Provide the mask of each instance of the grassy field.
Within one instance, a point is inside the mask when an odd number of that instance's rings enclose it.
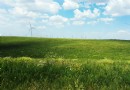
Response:
[[[0,37],[0,79],[1,85],[0,90],[130,90],[130,41],[126,40],[90,40],[68,39],[60,39],[38,38],[16,37]]]

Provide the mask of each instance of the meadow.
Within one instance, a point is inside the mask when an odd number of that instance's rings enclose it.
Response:
[[[128,40],[100,40],[78,39],[72,39],[40,38],[18,37],[0,37],[0,86],[1,84],[0,90],[130,90],[130,41]]]

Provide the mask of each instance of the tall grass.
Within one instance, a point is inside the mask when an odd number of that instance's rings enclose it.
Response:
[[[120,40],[89,40],[67,39],[60,39],[38,38],[15,37],[14,37],[0,37],[0,90],[81,90],[130,90],[130,41]]]
[[[102,60],[96,60],[88,61],[90,60],[85,61],[75,60],[68,60],[60,59],[54,60],[56,59],[51,60],[43,59],[34,59],[26,57],[17,58],[13,58],[8,57],[4,58],[0,58],[0,64],[1,86],[1,90],[49,90],[47,89],[56,90],[78,90],[76,89],[91,90],[129,90],[130,88],[130,62],[128,61],[120,61],[106,60],[108,59]]]

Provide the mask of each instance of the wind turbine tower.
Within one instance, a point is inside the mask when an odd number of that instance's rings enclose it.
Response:
[[[31,33],[31,38],[33,33],[33,31],[32,33],[33,28],[30,22],[29,23],[30,29],[29,29]]]

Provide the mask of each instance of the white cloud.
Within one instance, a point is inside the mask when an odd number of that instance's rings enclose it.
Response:
[[[73,1],[74,0],[65,0],[62,6],[64,6],[62,7],[66,10],[76,9],[79,8],[79,4],[78,3]]]
[[[98,21],[94,20],[96,21],[88,21],[87,24],[92,25],[94,25],[98,23]]]
[[[97,6],[105,6],[107,4],[105,3],[96,3]]]
[[[109,1],[107,0],[64,0],[64,1],[63,5],[62,5],[65,10],[68,10],[82,8],[82,7],[85,8],[90,8],[91,3],[92,4],[101,5],[99,6],[103,5],[107,5],[105,4]]]
[[[90,8],[90,5],[95,4],[99,6],[105,6],[108,2],[110,0],[71,0],[80,4],[79,5],[80,7],[89,8]]]
[[[49,15],[47,14],[43,14],[42,13],[41,18],[46,19],[50,18],[49,17]]]
[[[13,15],[14,16],[22,17],[31,18],[35,18],[40,17],[40,14],[32,11],[29,11],[25,8],[17,7],[12,8],[14,9],[9,10],[9,13]]]
[[[84,25],[85,23],[85,21],[80,20],[78,21],[73,21],[73,23],[71,24],[76,25]]]
[[[53,13],[51,14],[55,14],[58,13],[58,12],[61,8],[59,4],[60,3],[55,2],[52,0],[35,0],[35,3],[38,8],[43,11]]]
[[[115,39],[128,39],[126,40],[130,39],[129,35],[130,37],[130,31],[126,29],[120,29],[122,30],[118,30],[114,32],[110,32],[108,33],[109,35],[109,39],[111,37]]]
[[[55,26],[58,27],[63,27],[65,23],[66,24],[68,21],[68,19],[62,16],[58,15],[53,15],[55,16],[51,16],[49,19],[49,22],[50,24]]]
[[[82,13],[79,9],[78,9],[76,9],[75,11],[74,9],[74,14],[75,18],[79,18],[79,19],[84,17],[85,16],[83,11]]]
[[[0,1],[0,5],[1,3],[5,6],[10,8],[1,9],[0,7],[0,19],[1,17],[0,24],[3,25],[4,25],[8,23],[12,26],[18,25],[20,26],[24,25],[28,23],[28,21],[31,22],[32,25],[37,26],[35,27],[41,30],[42,29],[48,28],[48,25],[53,25],[57,27],[60,26],[58,27],[63,27],[66,23],[68,20],[68,19],[59,15],[52,15],[57,13],[58,13],[58,12],[61,8],[59,4],[59,3],[56,2],[52,0],[10,0],[8,3],[8,0],[2,0],[4,1]],[[42,26],[43,25],[45,26]]]
[[[40,16],[40,15],[41,14],[37,13],[31,11],[27,13],[28,18],[29,17],[36,18]]]
[[[42,23],[47,24],[48,23],[48,19],[44,19],[43,18]]]
[[[26,9],[25,8],[15,7],[11,10],[10,9],[10,13],[14,14],[15,15],[22,15],[23,16],[27,14],[28,13]]]
[[[99,16],[100,15],[100,11],[96,8],[92,11],[88,9],[89,10],[85,10],[82,12],[79,10],[78,9],[74,10],[75,18],[79,19],[84,18],[94,18]]]
[[[130,15],[130,0],[109,0],[109,1],[106,7],[105,8],[105,13],[106,15],[117,16]]]
[[[0,15],[0,25],[2,26],[7,24],[8,22],[9,24],[9,19],[2,15]]]
[[[0,3],[4,4],[4,5],[13,7],[14,9],[15,7],[26,8],[28,12],[29,11],[44,12],[54,14],[58,13],[58,12],[61,8],[60,4],[52,0],[2,0],[4,1],[0,1]]]
[[[47,28],[44,26],[39,26],[35,29],[41,30],[45,30]]]
[[[8,24],[10,19],[10,15],[8,14],[7,10],[3,9],[0,9],[0,25],[2,26]]]
[[[118,37],[119,36],[125,36],[130,35],[130,31],[124,29],[120,29],[122,30],[119,30],[115,32],[111,32],[110,34]]]
[[[128,34],[130,35],[130,32],[127,30],[121,30],[117,31],[117,34],[125,35]]]
[[[87,2],[92,3],[106,3],[110,0],[87,0]]]
[[[0,0],[0,6],[1,4],[6,7],[8,7],[3,9],[1,7],[0,10],[0,16],[2,19],[1,18],[0,23],[9,23],[9,21],[12,22],[12,21],[14,22],[13,25],[15,25],[15,23],[19,23],[20,21],[20,25],[22,23],[24,23],[23,20],[28,21],[30,21],[35,22],[36,25],[36,22],[39,23],[44,23],[42,22],[46,23],[45,22],[47,23],[50,16],[48,15],[52,15],[58,13],[58,12],[61,8],[59,4],[60,3],[58,3],[53,0]]]
[[[72,1],[79,2],[84,2],[87,3],[85,2],[90,3],[106,3],[110,0],[74,0]]]
[[[100,21],[107,23],[111,22],[115,19],[111,18],[101,18],[97,20]]]
[[[100,11],[96,8],[93,10],[93,16],[96,17],[100,15]]]
[[[11,5],[13,1],[14,0],[0,0],[0,3],[6,5]]]
[[[52,14],[50,15],[54,14],[58,13],[58,12],[61,8],[59,4],[59,3],[56,2],[52,0],[13,0],[7,1],[9,0],[2,0],[4,1],[0,1],[1,4],[7,7],[11,7],[6,9],[8,9],[8,13],[6,10],[2,9],[0,9],[0,12],[3,13],[7,13],[7,14],[11,16],[9,17],[16,18],[34,18],[32,19],[41,18],[49,18],[48,14]],[[7,18],[9,18],[8,16]]]
[[[0,7],[0,14],[7,14],[7,11],[5,9],[1,9]]]

